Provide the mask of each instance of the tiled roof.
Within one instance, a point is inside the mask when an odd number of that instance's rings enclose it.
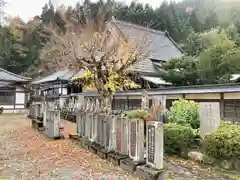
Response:
[[[110,21],[110,26],[112,25],[111,24],[118,28],[125,36],[126,38],[130,38],[136,40],[136,42],[142,43],[139,41],[143,41],[143,43],[146,43],[150,45],[148,50],[150,54],[149,57],[150,59],[161,60],[166,61],[172,58],[176,58],[182,56],[182,51],[180,48],[168,34],[169,33],[155,30],[137,25],[126,22],[113,19],[114,20]]]
[[[10,82],[2,81],[0,81],[0,87],[4,87],[9,86],[12,84]]]
[[[76,73],[67,69],[63,69],[65,70],[60,70],[54,73],[39,80],[33,81],[32,84],[39,84],[43,83],[48,82],[59,80],[71,80],[71,78],[73,78],[75,76],[79,76],[83,74],[83,72],[81,71]]]
[[[156,74],[157,72],[155,66],[151,60],[151,59],[155,60],[164,61],[170,60],[171,58],[175,58],[180,57],[183,55],[182,51],[180,48],[173,40],[168,34],[167,32],[158,31],[148,28],[126,22],[113,19],[112,21],[108,22],[108,24],[107,25],[110,31],[118,32],[124,35],[125,38],[130,38],[136,41],[136,42],[149,44],[149,48],[147,50],[149,54],[149,58],[144,59],[139,62],[132,67],[131,70],[139,72],[150,73]]]
[[[27,82],[31,80],[31,78],[24,77],[13,73],[8,71],[1,68],[0,69],[0,81],[4,81],[19,82]]]
[[[165,81],[159,77],[144,76],[141,76],[141,78],[142,78],[157,85],[168,85],[166,84],[170,85],[172,84]]]

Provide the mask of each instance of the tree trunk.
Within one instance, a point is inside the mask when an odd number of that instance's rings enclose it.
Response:
[[[104,111],[108,113],[110,113],[112,110],[112,105],[113,95],[112,94],[110,95],[102,95],[101,98],[101,106]]]

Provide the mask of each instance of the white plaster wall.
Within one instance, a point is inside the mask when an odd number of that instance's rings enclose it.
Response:
[[[23,105],[16,105],[15,108],[18,109],[24,109],[26,107]]]
[[[16,92],[16,96],[15,103],[18,104],[25,104],[25,93],[22,93]]]
[[[5,109],[3,110],[8,109],[14,109],[14,105],[0,105],[0,107],[3,107]]]
[[[67,88],[59,88],[58,92],[59,90],[59,94],[63,95],[67,95]]]
[[[62,91],[62,95],[67,95],[67,88],[63,88]]]
[[[17,90],[16,95],[15,104],[20,104],[15,106],[15,111],[14,108],[14,104],[10,105],[6,105],[0,106],[1,107],[3,107],[4,108],[3,113],[25,113],[26,111],[27,110],[23,108],[25,108],[25,94],[24,89],[20,87],[16,87],[16,92]]]

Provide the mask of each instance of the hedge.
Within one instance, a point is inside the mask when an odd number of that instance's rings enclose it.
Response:
[[[199,104],[195,102],[194,101],[181,99],[182,100],[174,101],[169,113],[168,120],[170,122],[179,124],[183,125],[190,124],[194,129],[198,129],[200,125],[199,114]]]
[[[169,154],[176,154],[180,155],[186,150],[190,148],[194,143],[194,138],[195,138],[197,134],[196,130],[192,129],[191,126],[185,126],[180,124],[174,123],[169,123],[164,125],[164,144],[165,152]]]
[[[231,159],[235,158],[240,159],[240,126],[238,125],[223,123],[221,123],[221,125],[217,131],[211,134],[206,135],[203,140],[202,143],[203,152],[208,156],[211,157],[218,159]]]

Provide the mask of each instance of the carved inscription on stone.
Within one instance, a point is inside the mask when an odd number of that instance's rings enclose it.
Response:
[[[105,121],[105,115],[102,115],[101,120],[101,125],[100,123],[101,129],[100,134],[101,132],[100,137],[101,135],[100,141],[100,143],[103,147],[105,142],[105,137],[106,131],[104,131],[105,128],[104,127],[106,122]]]
[[[148,162],[153,163],[154,163],[155,149],[155,126],[151,125],[148,125],[148,137],[147,141],[148,145]]]
[[[99,117],[97,119],[99,122],[97,128],[97,142],[100,143],[101,143],[101,133],[104,133],[101,131],[102,123],[102,119],[100,118],[102,118],[100,114],[96,116]]]
[[[119,117],[116,121],[116,148],[117,152],[121,152],[122,137],[121,128],[121,120]]]
[[[200,104],[200,114],[199,112],[200,120],[200,129],[201,133],[205,134],[206,133],[211,133],[217,130],[220,125],[220,106],[218,102],[210,102],[206,103],[202,102]]]
[[[130,152],[132,157],[134,157],[136,154],[136,122],[131,122],[130,127],[130,148],[131,146],[130,150],[131,148]]]
[[[106,136],[104,137],[105,141],[105,147],[107,148],[109,145],[110,138],[110,134],[111,120],[111,116],[107,115],[105,121],[105,131],[106,129],[105,133],[106,131]]]
[[[85,136],[86,134],[86,114],[84,111],[82,114],[82,135]]]

